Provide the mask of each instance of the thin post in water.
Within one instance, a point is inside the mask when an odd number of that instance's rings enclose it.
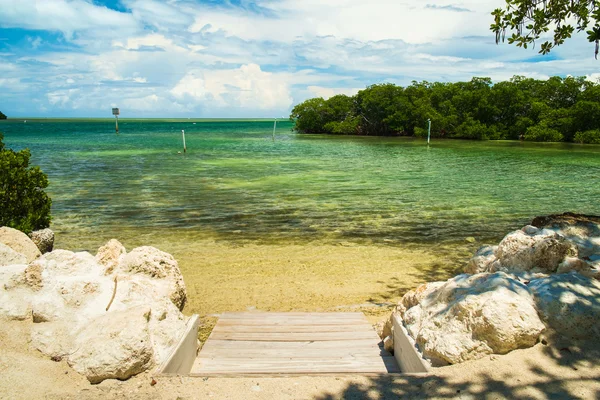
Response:
[[[275,119],[274,124],[273,132],[272,135],[272,139],[274,143],[275,140],[275,135],[276,129],[277,119]]]
[[[120,113],[120,112],[119,108],[112,108],[112,113],[115,117],[116,121],[116,132],[118,135],[119,131],[118,122],[118,117]]]
[[[428,137],[427,141],[428,145],[430,144],[431,128],[431,119],[428,119]]]
[[[185,132],[186,131],[182,130],[183,146],[184,153],[186,153],[186,147],[185,136]]]

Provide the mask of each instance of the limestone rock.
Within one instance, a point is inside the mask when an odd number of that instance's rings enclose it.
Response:
[[[154,353],[154,362],[158,365],[165,361],[186,331],[188,318],[184,317],[177,307],[168,299],[164,299],[161,301],[157,301],[151,304],[151,316],[149,322],[149,331]]]
[[[408,308],[404,315],[404,323],[410,336],[414,338],[424,357],[430,360],[434,366],[459,363],[468,360],[477,359],[490,354],[505,354],[515,349],[531,347],[535,344],[540,334],[545,328],[537,313],[532,295],[528,287],[507,274],[500,272],[492,274],[460,275],[444,283],[424,297],[418,305]]]
[[[43,277],[42,279],[43,267],[39,264],[34,263],[27,266],[27,267],[23,273],[23,278],[24,284],[30,288],[35,291],[40,290],[43,286]]]
[[[27,258],[22,254],[17,252],[10,247],[4,244],[0,243],[0,267],[5,266],[19,264],[27,264]]]
[[[490,270],[490,266],[496,259],[495,252],[498,246],[484,246],[477,250],[476,254],[473,256],[464,270],[465,273],[474,274],[485,272],[487,272]]]
[[[187,297],[184,281],[176,260],[169,254],[149,246],[135,248],[129,253],[124,256],[116,271],[119,273],[132,274],[132,275],[139,274],[146,275],[153,278],[165,281],[169,288],[169,297],[174,304],[182,311]]]
[[[549,273],[556,272],[557,268],[567,256],[576,254],[576,252],[572,244],[563,236],[551,231],[543,230],[538,233],[533,235],[520,231],[514,232],[506,236],[499,244],[495,254],[501,266],[501,271],[512,272],[527,271]]]
[[[18,253],[23,254],[26,258],[27,263],[31,262],[41,255],[40,251],[31,239],[24,233],[12,228],[6,227],[0,227],[0,242],[11,248]]]
[[[111,312],[93,321],[79,332],[75,340],[76,350],[68,356],[68,362],[70,366],[83,375],[92,383],[99,383],[106,379],[117,379],[124,380],[144,371],[153,365],[153,350],[148,328],[148,321],[150,317],[150,308],[146,306],[141,306],[124,311]]]
[[[45,254],[33,262],[39,265],[44,271],[44,276],[49,279],[59,276],[66,277],[66,276],[79,277],[86,275],[92,275],[96,276],[101,275],[103,269],[96,261],[94,256],[86,252],[80,252],[76,253],[66,250],[59,249]]]
[[[411,290],[404,295],[395,310],[400,314],[400,318],[404,318],[405,311],[419,304],[430,295],[435,292],[441,287],[447,283],[445,282],[429,282],[424,284],[423,284],[413,290]],[[390,319],[390,325],[391,323],[391,317]]]
[[[112,239],[103,246],[99,248],[95,258],[97,262],[105,267],[105,274],[108,275],[112,274],[113,270],[118,266],[122,258],[126,253],[126,249],[117,239]]]
[[[55,236],[53,231],[48,228],[40,230],[31,232],[30,237],[33,242],[37,247],[42,254],[50,252],[53,250]]]
[[[564,262],[560,264],[557,270],[558,274],[568,273],[574,271],[591,278],[600,278],[600,270],[594,263],[588,262],[579,258],[573,257],[567,257]]]
[[[575,273],[560,274],[532,281],[529,286],[534,294],[538,310],[549,327],[561,334],[568,337],[583,339],[596,337],[600,336],[600,284],[598,280]]]
[[[23,283],[23,278],[27,265],[12,265],[0,268],[0,317],[6,318],[10,320],[26,320],[31,318],[31,303],[32,291],[25,287]]]
[[[75,331],[74,327],[69,322],[59,321],[52,322],[38,323],[33,325],[31,329],[31,346],[45,355],[54,360],[61,360],[74,350],[74,343],[73,343]]]

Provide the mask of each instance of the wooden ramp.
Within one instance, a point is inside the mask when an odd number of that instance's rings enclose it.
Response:
[[[366,374],[399,373],[399,368],[393,356],[378,345],[380,340],[375,332],[362,313],[224,313],[220,318],[192,367],[191,374],[200,376],[223,375],[281,374],[286,375],[303,374],[330,374],[351,373]]]

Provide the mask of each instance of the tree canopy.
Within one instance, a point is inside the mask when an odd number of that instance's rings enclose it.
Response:
[[[508,32],[508,42],[519,47],[527,48],[551,31],[552,36],[550,40],[546,40],[541,44],[539,52],[543,54],[549,53],[553,48],[562,44],[576,32],[586,31],[588,40],[595,44],[595,56],[597,60],[600,44],[600,2],[593,0],[506,0],[506,5],[504,9],[500,8],[496,9],[492,12],[494,19],[491,29],[496,35],[496,42],[504,41]]]
[[[44,191],[48,184],[47,176],[37,167],[29,167],[30,152],[26,149],[16,152],[10,149],[4,149],[3,136],[0,132],[0,226],[8,226],[28,233],[34,230],[46,228],[50,223],[51,200]]]
[[[0,111],[0,120],[5,119],[7,119],[7,116]]]
[[[553,77],[546,81],[516,76],[510,80],[493,84],[490,78],[474,78],[468,82],[446,83],[414,82],[409,86],[403,87],[388,83],[369,86],[354,96],[337,95],[327,100],[320,98],[309,99],[293,108],[290,118],[295,120],[295,130],[301,133],[317,133],[385,136],[427,136],[427,119],[432,121],[431,137],[474,139],[521,139],[533,141],[562,141],[600,144],[600,85],[580,77]]]

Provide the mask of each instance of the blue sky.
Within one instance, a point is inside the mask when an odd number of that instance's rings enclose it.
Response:
[[[489,29],[492,10],[505,4],[499,0],[462,1],[342,0],[323,1],[315,0],[204,0],[0,0],[0,110],[9,116],[88,117],[110,117],[111,107],[120,107],[123,117],[286,117],[293,105],[311,97],[321,96],[326,98],[339,93],[352,94],[371,84],[389,82],[405,85],[414,80],[443,81],[469,80],[472,76],[486,76],[498,82],[518,74],[543,79],[555,75],[575,75],[598,79],[600,63],[593,58],[593,47],[581,34],[548,56],[539,56],[536,50],[522,50],[508,44],[497,46]]]

